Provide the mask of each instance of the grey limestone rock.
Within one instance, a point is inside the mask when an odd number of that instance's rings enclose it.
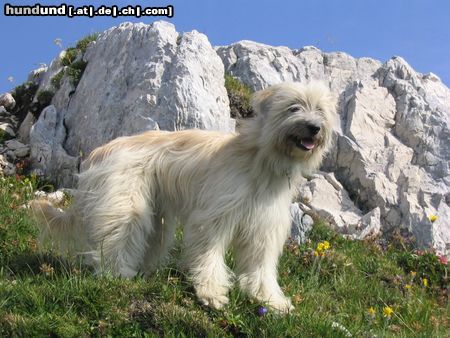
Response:
[[[0,95],[0,106],[3,106],[5,109],[10,111],[15,107],[16,103],[16,102],[13,96],[9,93],[5,93]]]
[[[291,204],[290,209],[291,216],[292,220],[291,234],[290,236],[292,240],[298,244],[302,244],[307,240],[309,231],[311,230],[314,222],[311,216],[307,214],[300,208],[299,203],[296,202]]]
[[[224,85],[224,66],[205,36],[195,31],[179,34],[171,23],[164,22],[156,22],[150,25],[126,23],[108,30],[101,34],[95,42],[90,44],[84,56],[87,66],[76,89],[66,76],[62,77],[61,86],[52,99],[52,119],[51,126],[40,119],[47,119],[43,113],[35,125],[48,129],[50,141],[41,133],[30,140],[32,144],[32,157],[37,166],[48,176],[56,176],[59,181],[71,185],[75,184],[76,158],[82,158],[95,148],[119,136],[130,135],[153,129],[175,130],[193,128],[210,129],[228,131],[234,130],[234,122],[229,116],[229,107],[227,94]],[[53,61],[43,79],[39,90],[48,88],[52,77],[61,69],[60,56]],[[68,170],[58,170],[62,166]]]

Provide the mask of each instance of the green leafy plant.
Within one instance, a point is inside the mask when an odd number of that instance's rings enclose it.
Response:
[[[64,70],[60,70],[56,75],[52,77],[51,82],[54,88],[57,90],[61,87],[61,81],[65,73],[65,71]]]
[[[40,107],[44,108],[52,103],[51,102],[51,101],[54,95],[54,92],[50,90],[42,90],[37,93],[37,100],[40,106]]]
[[[66,49],[64,54],[61,59],[61,64],[64,66],[71,66],[72,63],[77,59],[79,52],[78,48],[70,47]]]
[[[251,106],[251,102],[252,90],[246,85],[241,82],[230,74],[225,74],[225,85],[230,103],[230,113],[233,118],[245,118],[252,117],[254,114],[253,110]]]
[[[34,113],[37,113],[33,106],[33,100],[38,89],[38,85],[32,82],[26,82],[18,86],[13,89],[12,94],[16,102],[16,105],[12,112],[16,116],[19,118],[19,122],[22,122],[28,112],[31,111]]]
[[[410,273],[412,272],[416,274],[418,278],[425,279],[427,280],[431,290],[437,290],[448,287],[449,279],[448,273],[449,267],[448,259],[444,256],[438,255],[432,251],[412,250],[414,251],[403,251],[396,254],[398,264],[403,268],[406,273]]]
[[[90,42],[95,41],[96,41],[99,35],[98,33],[94,33],[85,37],[77,42],[76,47],[80,52],[84,54]]]
[[[4,130],[0,129],[0,143],[2,143],[10,138],[9,136]]]
[[[58,90],[61,85],[61,80],[66,73],[70,78],[72,83],[76,88],[80,80],[87,65],[87,62],[83,60],[83,56],[90,42],[95,41],[99,34],[95,33],[87,36],[77,42],[76,47],[70,47],[64,51],[66,52],[61,59],[61,64],[66,67],[66,68],[57,73],[52,79],[51,82],[55,89]]]
[[[79,60],[75,62],[67,69],[67,73],[71,80],[73,85],[76,87],[77,86],[86,67],[88,63],[82,60]]]

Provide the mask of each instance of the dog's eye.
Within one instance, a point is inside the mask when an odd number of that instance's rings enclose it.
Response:
[[[293,113],[298,111],[301,109],[297,106],[293,106],[288,109],[288,111]]]

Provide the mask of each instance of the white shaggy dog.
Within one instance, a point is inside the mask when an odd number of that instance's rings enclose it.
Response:
[[[176,225],[181,224],[184,229],[184,264],[189,273],[200,301],[215,308],[220,308],[227,303],[233,274],[223,260],[229,247],[234,251],[236,264],[235,272],[241,288],[251,296],[282,312],[287,312],[293,308],[289,299],[285,297],[277,281],[277,263],[289,233],[291,223],[289,206],[295,190],[294,186],[301,175],[318,167],[330,143],[335,110],[335,104],[327,88],[319,84],[302,85],[293,83],[284,83],[256,93],[252,102],[257,118],[243,121],[238,134],[193,130],[173,132],[153,131],[134,136],[118,138],[94,150],[84,163],[73,205],[67,211],[61,211],[45,201],[33,201],[32,207],[37,216],[41,218],[44,236],[49,235],[65,250],[69,248],[79,253],[89,253],[97,270],[107,265],[118,275],[130,277],[140,272],[148,273],[155,269],[167,254],[172,244]]]

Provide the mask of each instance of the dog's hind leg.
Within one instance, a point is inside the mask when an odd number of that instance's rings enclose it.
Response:
[[[144,259],[143,270],[144,274],[150,274],[166,260],[170,250],[174,241],[176,225],[176,218],[172,215],[167,215],[163,217],[157,214],[154,220],[154,231],[150,237],[149,236],[148,244]]]
[[[111,269],[113,273],[126,277],[131,277],[137,274],[143,267],[143,262],[149,239],[154,233],[154,221],[155,213],[153,203],[152,185],[142,176],[134,175],[124,171],[116,172],[109,175],[106,184],[99,186],[94,185],[102,180],[91,173],[80,186],[88,191],[95,191],[90,198],[86,197],[83,202],[85,218],[89,240],[92,248],[91,253],[96,268],[101,271]]]
[[[93,238],[97,238],[96,250],[92,251],[97,267],[103,270],[107,270],[111,269],[115,274],[125,277],[133,277],[142,269],[143,265],[144,255],[148,245],[148,239],[153,232],[152,225],[152,221],[148,218],[134,213],[131,207],[128,213],[111,215],[114,220],[106,220],[106,217],[102,219],[106,221],[103,224],[107,225],[107,229],[98,227],[94,234],[89,237]]]

